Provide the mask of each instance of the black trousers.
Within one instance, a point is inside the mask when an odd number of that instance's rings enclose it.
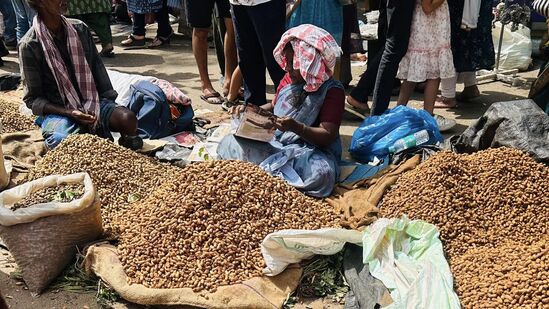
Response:
[[[156,21],[158,25],[157,36],[165,38],[169,37],[172,34],[173,30],[170,25],[168,9],[167,4],[167,0],[164,0],[162,9],[158,12],[156,12]],[[140,36],[145,36],[145,14],[140,14],[134,13],[133,20],[133,29],[132,34]]]
[[[389,0],[382,0],[380,7],[380,14],[378,34],[378,39],[383,48],[378,51],[374,58],[369,60],[368,66],[366,71],[361,77],[355,89],[351,92],[351,96],[355,99],[361,102],[367,102],[369,94],[373,94],[372,111],[372,115],[380,115],[387,110],[390,102],[391,94],[398,68],[401,60],[407,51],[410,35],[410,31],[415,3],[415,1]]]
[[[273,55],[273,51],[285,30],[285,0],[272,0],[272,1],[254,6],[232,5],[232,11],[236,37],[236,42],[239,58],[239,64],[246,86],[245,101],[252,104],[258,105],[262,105],[266,103],[266,84],[265,69],[267,69],[276,89],[285,73],[275,60]]]

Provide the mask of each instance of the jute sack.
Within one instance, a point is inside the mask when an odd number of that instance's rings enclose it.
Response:
[[[78,246],[84,245],[98,238],[102,233],[102,224],[100,210],[100,203],[91,179],[87,173],[80,173],[66,176],[60,176],[54,175],[32,181],[0,193],[0,236],[13,256],[31,293],[38,294],[55,278],[59,275],[75,256]],[[34,192],[43,188],[57,186],[63,184],[76,184],[81,182],[84,186],[84,193],[81,198],[65,203],[55,201],[38,204],[25,208],[21,208],[14,211],[9,207]]]
[[[139,284],[129,285],[121,263],[118,257],[116,247],[109,244],[93,244],[88,248],[83,265],[86,272],[95,274],[115,290],[123,298],[128,301],[144,305],[187,305],[205,308],[270,308],[281,308],[288,295],[297,287],[302,271],[300,267],[293,265],[280,274],[274,277],[256,277],[239,284],[218,287],[216,292],[212,293],[205,291],[194,293],[191,288],[165,289],[148,288]]]

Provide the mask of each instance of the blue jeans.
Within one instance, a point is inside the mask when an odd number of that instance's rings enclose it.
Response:
[[[16,15],[13,7],[10,1],[0,1],[0,12],[2,13],[4,21],[4,36],[5,42],[11,42],[16,40]]]
[[[13,5],[13,9],[15,10],[17,27],[16,26],[16,31],[17,41],[19,42],[21,39],[28,31],[32,26],[33,20],[36,14],[34,10],[30,8],[26,1],[27,0],[10,0]]]
[[[42,135],[44,137],[46,146],[50,150],[55,148],[62,140],[72,134],[90,133],[88,128],[80,125],[73,120],[67,117],[59,115],[53,114],[49,115],[37,117],[36,124],[41,127]],[[109,124],[112,113],[119,106],[114,102],[106,99],[102,99],[100,104],[100,120],[95,132],[99,137],[112,139]]]

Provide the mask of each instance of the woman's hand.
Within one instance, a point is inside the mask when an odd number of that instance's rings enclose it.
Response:
[[[89,114],[84,113],[78,110],[71,110],[69,116],[75,121],[80,124],[85,125],[92,125],[95,123],[96,119],[95,115]]]
[[[279,130],[283,132],[285,132],[290,131],[298,134],[298,135],[302,133],[303,131],[304,126],[303,124],[298,122],[292,118],[288,117],[284,116],[286,117],[280,117],[276,118],[275,123],[275,127]]]

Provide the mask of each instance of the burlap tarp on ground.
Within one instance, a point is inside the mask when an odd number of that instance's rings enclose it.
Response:
[[[402,174],[417,167],[421,162],[421,155],[417,155],[398,165],[391,165],[371,178],[359,181],[349,188],[337,187],[335,197],[327,199],[327,202],[334,206],[335,210],[342,215],[342,219],[340,223],[343,227],[355,229],[361,229],[376,221],[379,210],[377,206],[384,194],[396,181]]]
[[[24,181],[29,171],[39,159],[43,157],[47,150],[40,130],[38,129],[27,131],[1,134],[2,141],[1,145],[5,159],[11,161],[13,168],[11,175],[11,182],[9,186],[10,188]]]
[[[296,265],[287,269],[282,273],[274,277],[256,277],[239,284],[218,287],[217,291],[213,293],[203,291],[195,293],[191,288],[167,289],[160,289],[148,288],[139,284],[129,285],[122,265],[118,257],[116,247],[106,243],[99,243],[88,247],[83,267],[87,273],[93,273],[99,277],[115,290],[124,300],[144,305],[188,305],[206,308],[281,308],[288,295],[296,289],[303,270]]]

